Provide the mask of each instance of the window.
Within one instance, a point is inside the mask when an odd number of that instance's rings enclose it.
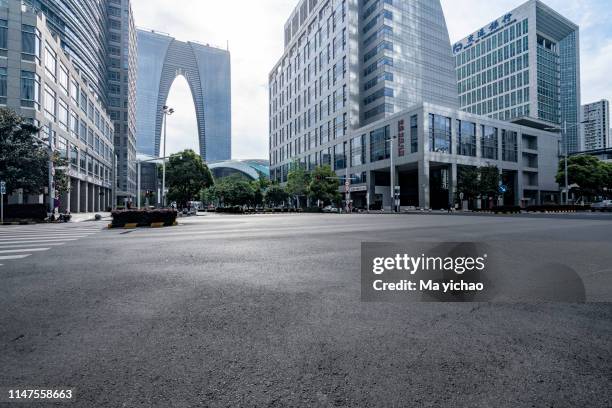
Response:
[[[429,114],[430,124],[430,151],[434,152],[452,154],[451,137],[451,119],[440,115]]]
[[[36,27],[24,24],[22,27],[22,59],[32,61],[40,59],[40,33]]]
[[[68,107],[67,103],[60,99],[59,98],[58,107],[58,117],[59,125],[63,130],[68,131],[69,117],[68,111]]]
[[[457,129],[458,133],[457,144],[457,153],[460,155],[476,157],[476,124],[471,122],[465,121],[457,120]]]
[[[6,104],[7,90],[7,70],[5,67],[1,67],[3,68],[0,68],[0,104]]]
[[[416,115],[412,115],[410,121],[410,137],[411,149],[411,153],[415,153],[418,152],[418,116]]]
[[[64,95],[68,95],[69,83],[68,69],[62,64],[60,62],[59,71],[59,83],[60,87],[64,94]]]
[[[7,20],[0,19],[0,49],[6,50],[8,45],[8,24]]]
[[[482,153],[482,158],[491,159],[498,160],[498,129],[494,127],[482,125],[481,147]]]
[[[75,79],[71,79],[70,93],[71,99],[72,99],[74,104],[78,106],[79,104],[79,86],[76,80]]]
[[[49,86],[45,86],[44,105],[44,112],[46,117],[50,120],[55,121],[56,113],[56,93]]]
[[[502,155],[504,161],[514,162],[518,162],[518,155],[517,132],[502,130]]]
[[[72,145],[70,151],[70,164],[71,168],[75,169],[77,168],[78,158],[78,149],[76,146]]]
[[[70,131],[72,135],[75,139],[78,139],[79,127],[79,121],[76,112],[71,111],[70,114]]]
[[[51,49],[49,45],[48,44],[45,48],[45,58],[44,60],[45,64],[45,68],[48,74],[55,80],[56,76],[57,68],[56,56],[55,52]]]
[[[351,157],[351,167],[357,166],[365,164],[365,134],[351,139],[350,143]]]
[[[336,170],[345,169],[346,167],[346,146],[347,142],[343,142],[345,143],[341,143],[334,146],[334,169]]]
[[[387,159],[390,157],[390,143],[388,142],[390,139],[390,126],[388,125],[384,127],[371,132],[370,135],[370,162],[374,162]]]
[[[40,102],[40,78],[36,73],[28,71],[21,71],[21,106],[26,107],[38,109]]]

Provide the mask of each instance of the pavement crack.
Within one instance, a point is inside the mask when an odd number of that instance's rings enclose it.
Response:
[[[10,341],[13,342],[17,341],[19,340],[25,337],[25,336],[26,335],[22,334],[12,340]]]

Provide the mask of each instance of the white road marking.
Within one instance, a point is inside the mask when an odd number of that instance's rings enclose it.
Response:
[[[43,239],[57,238],[57,240],[64,240],[64,238],[74,239],[87,237],[85,236],[87,235],[77,235],[59,236],[55,237],[51,235],[35,235],[37,236],[26,237],[4,238],[0,238],[0,242],[13,241],[24,241],[36,239],[40,238]]]
[[[19,249],[5,250],[0,250],[0,253],[11,253],[30,252],[40,252],[49,250],[51,248],[27,248],[23,249]]]
[[[18,255],[4,256],[0,256],[0,260],[7,260],[18,259],[22,259],[31,255],[32,254],[27,254],[23,255]]]

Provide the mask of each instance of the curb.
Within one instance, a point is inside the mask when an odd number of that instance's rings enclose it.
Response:
[[[128,224],[112,226],[114,225],[112,224],[108,224],[107,228],[110,229],[135,229],[140,227],[137,223],[126,223]],[[140,226],[142,228],[156,228],[173,227],[178,225],[178,222],[174,222],[172,225],[166,226],[164,222],[159,222],[157,223],[151,223],[150,225]]]

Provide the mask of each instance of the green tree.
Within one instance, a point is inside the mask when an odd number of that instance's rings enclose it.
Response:
[[[277,184],[272,184],[267,190],[264,195],[264,200],[267,205],[271,207],[279,206],[288,200],[289,195],[288,194],[283,187]]]
[[[67,172],[68,160],[55,151],[52,158],[55,170],[54,181],[55,189],[57,194],[67,193],[70,189],[70,177]]]
[[[48,164],[49,156],[48,149],[44,143],[35,136],[40,130],[36,127],[27,123],[12,110],[5,108],[0,108],[0,180],[5,181],[7,186],[7,193],[10,194],[19,189],[23,189],[24,194],[40,194],[48,183]]]
[[[568,177],[569,185],[578,185],[577,190],[583,195],[590,196],[603,194],[604,190],[610,183],[610,174],[609,165],[593,156],[586,155],[573,156],[568,158]],[[556,181],[562,188],[565,184],[565,163],[564,159],[559,162],[559,166]]]
[[[341,200],[341,196],[339,192],[339,181],[337,176],[328,164],[324,166],[320,166],[315,169],[311,175],[311,179],[308,188],[308,194],[311,199],[316,201],[319,200],[325,205],[337,202]]]
[[[218,197],[215,184],[211,186],[203,189],[202,189],[200,193],[200,201],[204,204],[206,205],[215,204],[218,199]]]
[[[251,183],[247,180],[240,176],[231,176],[222,179],[216,183],[215,188],[217,195],[224,205],[228,205],[232,206],[237,205],[242,206],[246,205],[250,206],[254,205],[255,197],[255,191]]]
[[[214,184],[213,178],[210,171],[199,155],[190,149],[171,155],[166,168],[166,182],[168,186],[168,200],[175,201],[182,207],[186,207],[187,203],[199,197],[201,190]]]
[[[487,166],[479,168],[479,190],[480,194],[484,197],[490,198],[495,197],[499,195],[500,177],[499,170],[497,166]]]
[[[288,174],[286,188],[287,193],[295,198],[297,202],[297,207],[300,207],[300,197],[307,195],[310,182],[310,176],[308,172],[306,172],[302,165],[296,162],[293,166],[292,170]]]
[[[480,192],[480,183],[479,181],[480,173],[477,167],[461,167],[458,175],[457,186],[457,195],[463,193],[465,200],[471,200],[476,199]]]

